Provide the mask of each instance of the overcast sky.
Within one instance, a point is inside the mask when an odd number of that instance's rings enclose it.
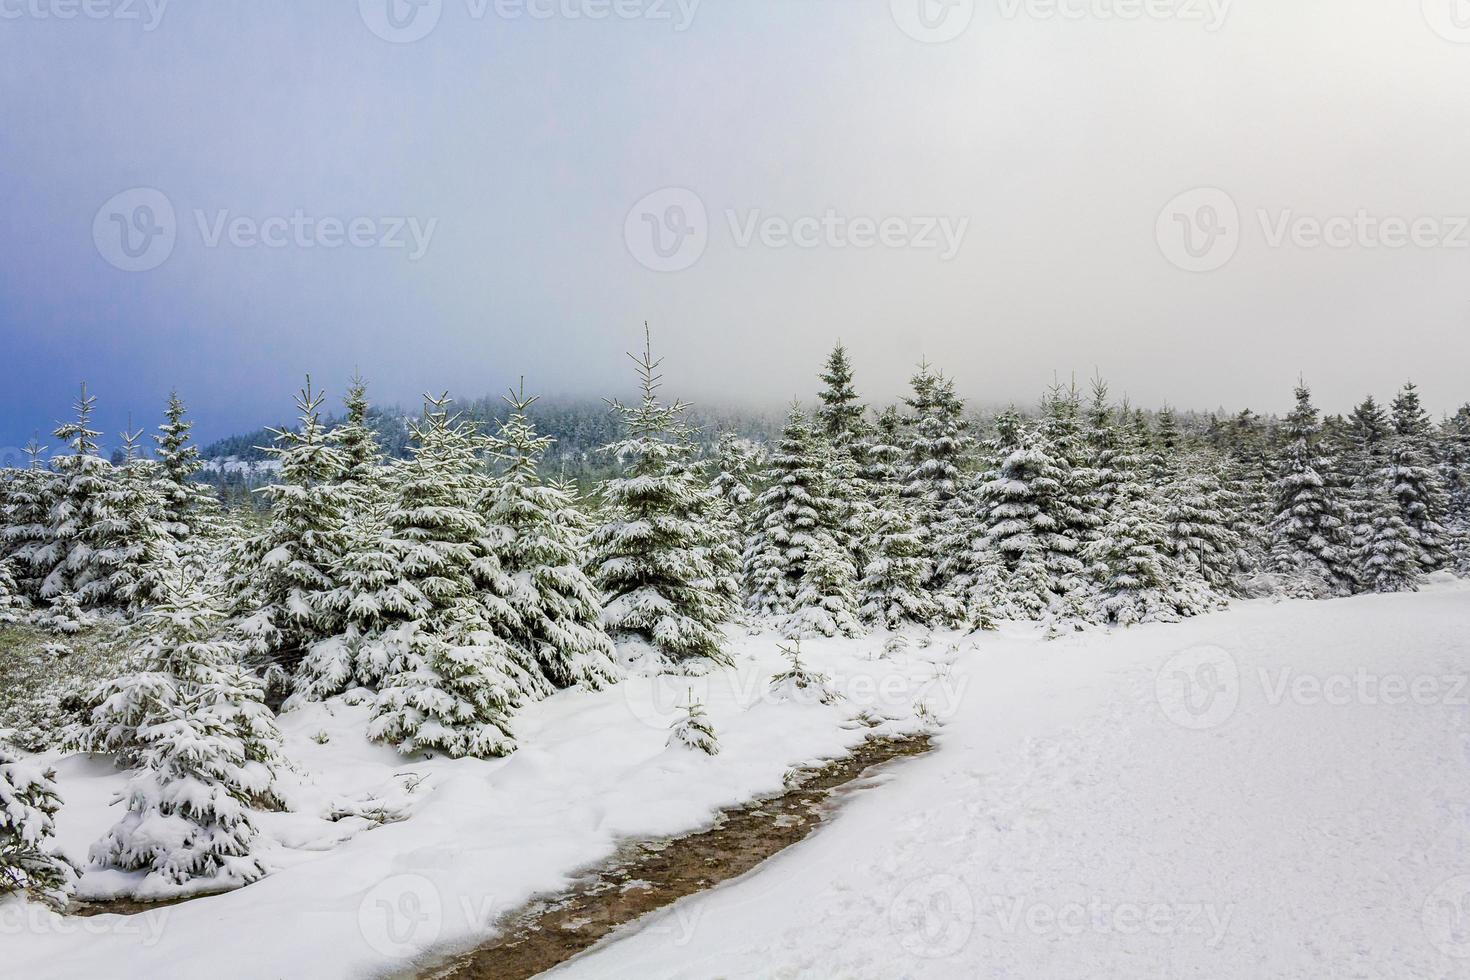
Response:
[[[866,396],[892,399],[921,357],[945,369],[976,404],[1030,403],[1053,375],[1102,373],[1137,404],[1284,410],[1300,373],[1331,411],[1414,378],[1437,414],[1470,398],[1470,216],[1470,8],[1450,0],[976,0],[419,0],[265,0],[176,3],[112,0],[0,0],[0,446],[17,444],[65,414],[80,378],[98,394],[109,433],[131,412],[150,426],[169,388],[177,385],[210,437],[281,419],[307,370],[336,394],[354,368],[367,375],[379,400],[411,402],[425,388],[492,394],[523,373],[535,391],[602,395],[629,387],[624,352],[650,320],[672,392],[703,402],[781,403],[813,393],[818,363],[839,336],[851,349]]]

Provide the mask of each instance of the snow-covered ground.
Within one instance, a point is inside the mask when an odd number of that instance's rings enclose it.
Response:
[[[878,791],[856,795],[827,827],[739,881],[685,901],[552,974],[557,978],[835,977],[1470,977],[1470,589],[1443,582],[1424,594],[1369,596],[1328,602],[1246,603],[1229,613],[1187,623],[1043,644],[1021,639],[984,643],[955,669],[967,690],[935,753],[904,764]]]
[[[744,878],[655,915],[560,970],[565,978],[662,977],[1470,976],[1470,807],[1470,586],[1442,581],[1419,595],[1366,596],[1328,602],[1251,602],[1197,621],[1046,641],[1022,626],[970,639],[944,635],[884,656],[882,638],[804,643],[803,656],[849,697],[837,705],[779,702],[765,695],[767,679],[785,666],[772,636],[735,637],[739,669],[699,680],[635,679],[604,693],[565,693],[520,714],[521,749],[508,760],[408,763],[362,739],[367,709],[334,702],[285,716],[289,754],[299,767],[291,813],[263,817],[274,874],[247,889],[134,916],[62,920],[33,906],[0,905],[4,976],[366,977],[404,971],[421,954],[487,937],[495,917],[609,854],[617,838],[675,833],[704,824],[716,809],[779,788],[790,766],[840,753],[868,734],[942,722],[936,752],[904,763],[848,800],[829,825]],[[63,846],[79,859],[119,814],[105,804],[122,779],[98,761],[59,760],[67,806],[58,823]],[[724,750],[713,758],[664,746],[688,687],[706,702]],[[358,815],[326,820],[330,811],[373,810],[373,798],[412,816],[377,828]],[[84,886],[101,894],[127,881],[93,872]]]

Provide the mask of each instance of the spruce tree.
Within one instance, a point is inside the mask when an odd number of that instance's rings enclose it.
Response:
[[[1449,531],[1455,571],[1460,575],[1470,577],[1470,403],[1459,409],[1455,415],[1445,420],[1441,434],[1442,452],[1440,466],[1441,479],[1446,489],[1446,527]]]
[[[604,519],[592,534],[589,568],[594,583],[604,595],[603,622],[614,638],[638,638],[653,645],[664,659],[674,664],[727,663],[721,626],[734,612],[725,596],[710,586],[720,575],[709,559],[711,550],[725,545],[723,529],[704,522],[713,493],[697,479],[688,465],[690,450],[685,403],[662,404],[658,399],[661,377],[647,341],[642,357],[632,356],[640,378],[641,399],[633,406],[610,402],[626,429],[624,438],[606,448],[606,452],[621,463],[622,473],[599,487]]]
[[[483,479],[476,435],[462,419],[451,413],[447,396],[427,399],[423,420],[413,425],[414,447],[411,459],[394,469],[392,502],[386,517],[393,548],[401,550],[399,573],[429,605],[423,616],[392,625],[382,636],[382,681],[368,735],[393,744],[404,754],[435,750],[453,757],[507,755],[515,746],[508,715],[517,705],[550,692],[532,654],[510,642],[521,624],[511,599],[516,586],[500,562],[495,538],[480,512],[487,485]]]
[[[911,380],[913,394],[906,399],[910,439],[902,479],[902,494],[912,500],[932,573],[928,587],[936,593],[943,591],[945,584],[938,574],[947,534],[952,535],[956,529],[944,523],[955,513],[950,504],[962,491],[961,459],[971,440],[963,415],[963,403],[955,394],[953,382],[923,364]]]
[[[220,638],[224,618],[217,599],[205,586],[171,575],[162,601],[139,618],[129,661],[137,670],[100,686],[93,694],[94,709],[82,743],[88,751],[114,753],[121,764],[136,768],[123,793],[128,811],[92,850],[92,859],[102,866],[149,873],[174,886],[197,881],[212,890],[238,887],[262,876],[266,870],[251,853],[257,833],[250,809],[282,805],[274,785],[281,738],[257,680],[239,665],[240,645]]]
[[[509,598],[517,617],[512,641],[531,653],[544,676],[559,689],[579,684],[596,691],[618,676],[613,645],[601,622],[601,598],[582,570],[585,559],[578,533],[584,524],[573,500],[565,491],[545,484],[537,474],[541,459],[554,440],[537,434],[526,413],[536,399],[521,392],[506,396],[513,413],[500,425],[499,450],[510,466],[490,491],[486,514],[505,570],[516,584]]]
[[[1162,518],[1168,552],[1183,574],[1192,576],[1222,595],[1238,594],[1236,578],[1244,563],[1241,538],[1235,528],[1238,522],[1238,503],[1226,483],[1222,465],[1206,451],[1185,454],[1181,459],[1173,480],[1162,496]]]
[[[165,412],[165,421],[153,437],[159,473],[158,519],[163,529],[176,543],[183,545],[202,533],[207,533],[219,518],[218,499],[209,488],[195,481],[194,477],[202,468],[198,449],[189,439],[194,423],[186,419],[186,407],[176,392],[171,391]]]
[[[109,516],[104,500],[111,486],[112,466],[98,454],[98,431],[89,428],[96,401],[83,384],[75,406],[77,421],[61,424],[53,434],[72,450],[52,463],[59,482],[50,512],[45,544],[32,554],[32,560],[44,578],[39,589],[41,598],[50,601],[71,593],[82,606],[101,606],[113,600],[105,578],[107,569],[96,560],[94,528],[106,529]]]
[[[76,869],[66,857],[57,852],[54,842],[54,819],[61,806],[54,770],[22,757],[16,750],[0,742],[0,897],[20,893],[57,911],[64,908],[75,885]]]
[[[344,485],[360,504],[370,503],[369,498],[374,496],[382,469],[382,457],[376,434],[368,420],[370,407],[368,402],[366,382],[359,376],[354,376],[350,381],[344,401],[347,412],[344,422],[332,430],[330,439],[341,453],[341,468],[336,477],[338,483]]]
[[[44,462],[45,449],[32,439],[26,448],[28,463],[26,467],[9,475],[5,500],[4,520],[0,525],[0,554],[8,559],[16,579],[17,594],[28,600],[39,599],[45,561],[50,534],[50,514],[60,487],[59,479]]]
[[[310,378],[296,397],[300,425],[298,429],[272,429],[276,444],[267,450],[280,464],[280,481],[256,491],[270,502],[270,512],[263,527],[235,548],[233,591],[238,601],[238,628],[253,656],[293,668],[312,644],[340,632],[340,618],[326,599],[336,586],[332,570],[344,550],[345,513],[353,500],[337,481],[345,465],[341,451],[329,440],[320,416],[324,393],[313,389]]]
[[[839,517],[836,501],[831,497],[816,436],[800,407],[791,408],[780,440],[768,457],[765,479],[768,486],[755,503],[751,531],[744,554],[744,576],[748,586],[750,610],[759,616],[785,616],[796,611],[797,594],[809,560],[820,539],[829,536]]]
[[[870,556],[862,578],[860,616],[865,622],[894,630],[905,624],[932,625],[939,619],[940,609],[924,585],[929,577],[922,538],[911,514],[912,503],[899,495],[897,485],[879,485],[874,497],[877,519],[871,532],[867,552]]]
[[[1420,561],[1420,552],[1412,530],[1404,519],[1389,471],[1384,471],[1383,476],[1366,485],[1366,518],[1356,542],[1358,575],[1362,587],[1373,592],[1416,591],[1418,579],[1423,570]]]
[[[1415,385],[1407,383],[1392,404],[1393,436],[1390,441],[1385,477],[1389,480],[1403,521],[1411,532],[1417,564],[1428,573],[1444,566],[1450,558],[1449,533],[1443,524],[1448,502],[1441,476],[1434,465],[1431,441],[1433,430],[1429,417],[1422,407]]]
[[[1346,595],[1354,588],[1347,523],[1349,516],[1335,493],[1332,460],[1321,452],[1319,414],[1304,383],[1296,389],[1297,405],[1285,421],[1286,446],[1278,463],[1275,516],[1270,527],[1273,540],[1271,559],[1273,570],[1288,577],[1288,590],[1314,595]]]
[[[1046,437],[1043,426],[1026,426],[1014,412],[1005,413],[998,420],[991,475],[981,491],[986,510],[986,543],[996,553],[1006,572],[1005,599],[996,605],[999,618],[1023,617],[1051,622],[1072,619],[1081,610],[1074,608],[1082,566],[1074,525],[1075,505],[1069,498],[1067,466]]]
[[[813,633],[829,636],[857,636],[861,631],[858,621],[859,595],[857,585],[858,574],[849,554],[831,534],[821,533],[813,538],[812,545],[805,558],[805,566],[793,602],[793,611],[782,626],[788,636],[797,637]]]
[[[695,699],[691,690],[686,704],[682,706],[686,714],[677,719],[672,729],[667,743],[667,747],[699,751],[711,756],[718,754],[720,749],[717,735],[710,721],[702,703]]]

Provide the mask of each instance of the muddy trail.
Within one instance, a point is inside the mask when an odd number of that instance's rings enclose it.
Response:
[[[584,873],[568,890],[536,899],[501,920],[501,934],[484,946],[416,974],[419,980],[522,980],[536,976],[576,956],[622,926],[683,898],[744,874],[786,848],[806,838],[824,821],[834,795],[881,765],[927,752],[931,746],[928,736],[902,739],[869,739],[847,757],[792,773],[785,793],[724,811],[708,830],[679,837],[625,843],[606,863]]]

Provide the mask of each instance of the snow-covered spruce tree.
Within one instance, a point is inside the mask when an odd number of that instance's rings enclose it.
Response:
[[[337,481],[345,461],[324,430],[320,412],[325,395],[313,389],[310,378],[296,397],[300,429],[272,429],[276,444],[267,450],[280,464],[280,481],[257,490],[270,501],[270,511],[263,526],[234,549],[232,590],[237,603],[238,629],[252,657],[291,671],[312,644],[340,632],[340,618],[325,600],[336,585],[331,571],[344,550],[344,513],[352,497]]]
[[[45,462],[46,448],[32,439],[25,449],[28,459],[27,467],[8,475],[3,518],[0,522],[0,554],[10,560],[20,595],[28,600],[39,600],[42,578],[48,569],[42,571],[50,537],[50,514],[60,487],[60,481]]]
[[[728,620],[738,615],[742,605],[742,556],[745,540],[740,526],[716,492],[705,467],[699,461],[701,450],[694,429],[686,427],[682,436],[685,445],[679,461],[670,467],[670,475],[686,478],[696,489],[693,519],[708,529],[707,542],[694,551],[698,564],[708,572],[706,577],[695,581],[695,585],[711,593]]]
[[[795,612],[797,592],[818,536],[829,536],[839,517],[815,434],[800,407],[791,408],[780,440],[768,456],[765,477],[767,488],[757,499],[752,516],[752,528],[744,553],[744,577],[747,584],[749,609],[759,616],[782,616]]]
[[[1381,472],[1386,465],[1389,442],[1393,432],[1390,418],[1371,395],[1354,409],[1337,432],[1337,444],[1330,448],[1337,461],[1341,484],[1338,492],[1348,515],[1349,539],[1355,554],[1362,556],[1375,535],[1374,528],[1382,483]],[[1373,588],[1365,579],[1364,587]]]
[[[1245,563],[1241,539],[1235,528],[1239,522],[1238,505],[1225,480],[1222,464],[1210,451],[1185,452],[1180,458],[1173,479],[1162,495],[1162,517],[1167,551],[1184,575],[1194,577],[1222,595],[1240,594],[1236,579]]]
[[[7,745],[0,743],[0,897],[19,893],[59,911],[64,908],[75,885],[76,869],[66,857],[57,852],[54,843],[54,819],[61,806],[55,771],[28,759]]]
[[[605,450],[621,464],[622,473],[599,487],[604,520],[592,533],[589,572],[605,598],[603,621],[614,639],[639,638],[653,645],[664,659],[673,664],[730,663],[722,648],[721,625],[734,613],[725,597],[706,585],[719,575],[708,558],[710,549],[724,545],[724,529],[701,522],[712,494],[687,465],[689,453],[685,403],[662,404],[657,397],[661,379],[648,342],[641,357],[630,355],[638,370],[642,395],[637,405],[610,403],[625,425],[626,436]]]
[[[1454,556],[1454,570],[1461,576],[1470,577],[1470,403],[1459,409],[1455,415],[1445,420],[1441,433],[1442,452],[1440,466],[1441,477],[1446,488],[1446,526],[1450,533],[1451,545]]]
[[[1380,471],[1377,479],[1366,481],[1363,492],[1367,508],[1365,517],[1355,539],[1358,579],[1363,589],[1375,592],[1417,591],[1418,580],[1423,570],[1414,533],[1403,517],[1392,480],[1391,470]]]
[[[503,567],[515,582],[509,600],[518,617],[512,642],[531,653],[544,676],[559,689],[579,684],[595,691],[616,678],[615,651],[601,621],[601,598],[583,571],[585,560],[579,535],[583,522],[573,499],[562,490],[544,483],[538,475],[540,461],[554,439],[538,436],[526,412],[537,399],[525,396],[524,389],[505,398],[513,412],[500,426],[498,451],[510,465],[488,493],[486,513]]]
[[[748,531],[749,513],[756,496],[754,487],[761,462],[761,454],[758,448],[735,433],[728,432],[721,434],[716,448],[711,485],[713,492],[724,504],[743,540]]]
[[[675,720],[667,743],[667,747],[699,751],[712,756],[719,753],[720,747],[716,733],[701,702],[695,699],[691,690],[686,704],[682,706],[686,714]]]
[[[853,372],[844,347],[839,343],[832,351],[820,375],[823,386],[819,393],[821,405],[816,414],[816,428],[819,441],[823,443],[832,497],[836,510],[832,533],[839,546],[846,551],[854,567],[863,568],[867,560],[865,549],[870,527],[874,518],[862,472],[866,463],[864,454],[868,445],[865,407],[860,403],[853,382]]]
[[[304,702],[322,700],[357,687],[376,687],[390,668],[393,652],[383,636],[394,626],[421,620],[430,613],[430,603],[417,583],[405,577],[403,565],[414,549],[412,543],[396,537],[388,519],[389,502],[382,500],[356,511],[344,527],[344,551],[332,569],[335,586],[322,600],[343,624],[341,633],[312,643],[296,672],[285,708],[289,710]]]
[[[1228,422],[1227,428],[1229,449],[1224,471],[1225,478],[1235,496],[1236,504],[1234,529],[1242,543],[1242,560],[1248,572],[1256,572],[1269,565],[1270,540],[1269,528],[1275,517],[1275,474],[1265,423],[1251,410],[1244,410]]]
[[[862,631],[858,619],[859,601],[858,574],[849,554],[832,535],[822,532],[813,538],[793,603],[794,609],[781,625],[784,633],[793,638],[811,634],[856,636]]]
[[[194,423],[186,419],[186,407],[176,392],[171,391],[165,412],[165,421],[154,436],[159,481],[158,520],[163,529],[178,545],[184,545],[199,535],[209,533],[219,519],[219,502],[212,490],[193,479],[202,468],[198,450],[189,437]]]
[[[155,518],[161,507],[157,464],[139,457],[138,446],[143,430],[122,432],[123,462],[116,468],[97,510],[101,516],[85,533],[93,552],[92,580],[77,577],[77,595],[85,601],[90,591],[109,595],[114,602],[135,610],[160,599],[166,567],[175,559],[175,541]]]
[[[1210,603],[1204,579],[1182,570],[1171,548],[1164,507],[1155,488],[1148,483],[1153,468],[1132,432],[1119,432],[1111,467],[1115,482],[1106,521],[1083,550],[1093,588],[1090,610],[1095,621],[1124,626],[1153,621],[1172,621],[1204,611]]]
[[[1275,516],[1270,527],[1273,540],[1271,559],[1272,570],[1286,577],[1289,593],[1317,596],[1346,595],[1355,587],[1349,544],[1348,514],[1334,492],[1333,461],[1321,452],[1319,414],[1304,383],[1296,389],[1297,405],[1285,421],[1286,444],[1277,465]]]
[[[911,380],[913,394],[906,399],[910,437],[901,480],[901,493],[914,502],[914,512],[930,564],[931,579],[926,585],[936,594],[943,592],[946,583],[938,577],[947,533],[952,535],[957,529],[945,526],[945,521],[956,513],[950,504],[962,491],[961,460],[971,441],[963,414],[963,403],[955,393],[953,382],[923,364]]]
[[[29,609],[29,602],[21,592],[13,572],[11,559],[0,557],[0,624],[13,623]]]
[[[402,579],[413,584],[430,607],[423,616],[391,627],[381,636],[384,678],[369,729],[369,737],[394,744],[404,754],[436,750],[452,757],[506,755],[516,747],[508,716],[525,699],[543,696],[551,690],[531,654],[510,642],[521,624],[510,599],[515,586],[495,550],[495,542],[480,510],[487,487],[481,468],[479,437],[465,421],[450,413],[448,395],[427,399],[423,420],[413,425],[413,457],[394,468],[392,501],[386,518],[393,541],[406,544],[400,566]]]
[[[997,618],[1042,620],[1052,624],[1073,619],[1081,610],[1072,606],[1080,597],[1078,578],[1082,565],[1078,556],[1079,542],[1072,532],[1075,506],[1067,497],[1068,477],[1064,461],[1056,454],[1040,426],[1027,427],[1013,411],[998,417],[992,475],[981,490],[987,517],[986,540],[1005,568],[1005,594],[996,604]]]
[[[50,512],[46,543],[32,555],[34,564],[44,579],[40,587],[40,598],[50,601],[71,593],[82,606],[97,606],[109,603],[114,598],[107,589],[106,568],[96,560],[94,527],[105,527],[109,516],[105,501],[113,476],[111,464],[98,455],[98,432],[90,427],[96,399],[88,394],[84,382],[75,406],[77,421],[61,424],[53,434],[69,446],[71,452],[52,461],[58,481]]]
[[[375,432],[368,421],[369,411],[366,382],[360,377],[354,376],[350,381],[344,401],[347,412],[344,422],[331,431],[330,440],[341,452],[341,468],[336,477],[338,482],[347,486],[358,499],[374,496],[381,471],[382,457]]]
[[[910,501],[899,495],[897,485],[878,484],[869,499],[873,501],[876,518],[866,550],[870,560],[863,571],[859,613],[863,621],[893,630],[907,623],[929,626],[939,619],[940,609],[924,585],[929,577],[922,539],[913,520]]]
[[[249,814],[253,807],[280,807],[274,783],[281,739],[258,681],[239,664],[240,645],[219,638],[224,619],[216,597],[200,585],[171,575],[163,600],[138,619],[130,662],[140,669],[101,686],[93,695],[95,706],[82,744],[90,751],[115,753],[120,763],[136,768],[123,795],[128,811],[90,853],[99,866],[149,872],[141,890],[153,890],[152,879],[173,886],[189,884],[209,891],[235,888],[260,878],[266,871],[251,852],[257,832]]]
[[[1386,478],[1390,481],[1403,521],[1411,531],[1417,564],[1426,572],[1439,570],[1450,558],[1449,533],[1443,524],[1448,502],[1444,485],[1434,462],[1432,445],[1433,425],[1422,407],[1415,385],[1408,382],[1394,400],[1392,411],[1394,433],[1389,445]]]

